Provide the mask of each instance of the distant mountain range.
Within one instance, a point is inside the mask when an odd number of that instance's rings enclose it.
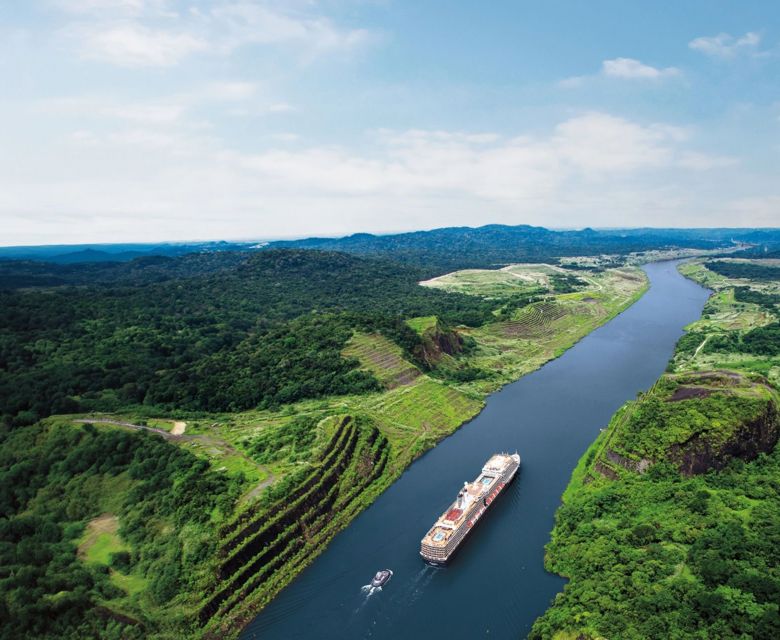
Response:
[[[621,254],[661,249],[684,248],[714,249],[738,242],[752,245],[751,253],[755,255],[773,255],[780,251],[780,229],[655,229],[651,228],[559,230],[530,226],[485,225],[481,227],[453,227],[386,235],[359,233],[339,238],[310,238],[262,243],[233,242],[79,245],[59,245],[28,247],[0,247],[0,260],[31,260],[66,265],[113,262],[120,263],[157,256],[174,257],[196,253],[242,252],[290,248],[335,251],[391,259],[435,272],[467,267],[487,267],[519,261],[547,261],[570,255]]]
[[[173,257],[191,253],[246,249],[259,246],[255,243],[241,243],[221,241],[212,242],[135,244],[99,244],[22,246],[0,247],[0,259],[27,260],[43,261],[60,264],[67,264],[101,262],[125,262],[148,256],[166,256]]]

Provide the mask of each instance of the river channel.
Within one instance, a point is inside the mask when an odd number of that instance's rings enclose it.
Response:
[[[699,317],[709,292],[678,274],[675,261],[644,266],[652,287],[636,304],[580,341],[559,358],[492,395],[482,413],[415,462],[387,491],[335,538],[325,552],[246,627],[241,640],[343,639],[466,640],[481,638],[516,640],[525,637],[536,618],[544,612],[565,581],[543,570],[544,545],[548,542],[556,509],[575,464],[615,411],[626,401],[653,384],[665,368],[684,326]],[[426,567],[419,555],[420,539],[466,481],[472,481],[491,454],[503,450],[520,453],[523,465],[515,482],[500,496],[447,568]],[[383,590],[368,594],[361,590],[377,570],[387,568],[395,573]]]

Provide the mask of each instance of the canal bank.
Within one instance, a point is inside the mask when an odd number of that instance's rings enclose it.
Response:
[[[663,370],[684,326],[699,317],[708,292],[679,275],[673,262],[645,266],[652,286],[646,295],[626,311],[583,339],[564,355],[489,397],[485,411],[414,463],[378,500],[332,541],[331,546],[246,628],[242,638],[395,638],[400,637],[521,638],[563,585],[563,580],[544,571],[543,554],[561,494],[579,458],[617,408],[653,383]],[[418,554],[421,537],[462,486],[494,451],[517,449],[523,458],[523,468],[511,489],[502,497],[450,566],[442,570],[424,566]],[[360,589],[378,569],[391,568],[395,576],[382,590],[367,593]]]

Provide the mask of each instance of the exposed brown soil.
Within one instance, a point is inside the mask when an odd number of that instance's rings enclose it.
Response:
[[[618,478],[617,473],[612,469],[605,465],[599,460],[594,466],[594,470],[604,476],[610,479],[614,480]]]
[[[409,384],[421,375],[420,371],[415,368],[411,368],[397,374],[392,381],[388,383],[388,388],[392,389],[401,386]]]
[[[713,390],[707,388],[697,387],[678,387],[672,396],[665,401],[670,402],[676,402],[693,398],[702,398],[707,397],[713,393]]]

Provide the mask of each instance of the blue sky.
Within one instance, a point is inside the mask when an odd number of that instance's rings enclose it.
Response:
[[[470,2],[450,0],[7,0],[0,5],[0,213],[3,245],[24,244],[215,239],[247,239],[504,223],[554,227],[675,226],[778,226],[780,219],[780,5],[773,1],[620,1]]]

